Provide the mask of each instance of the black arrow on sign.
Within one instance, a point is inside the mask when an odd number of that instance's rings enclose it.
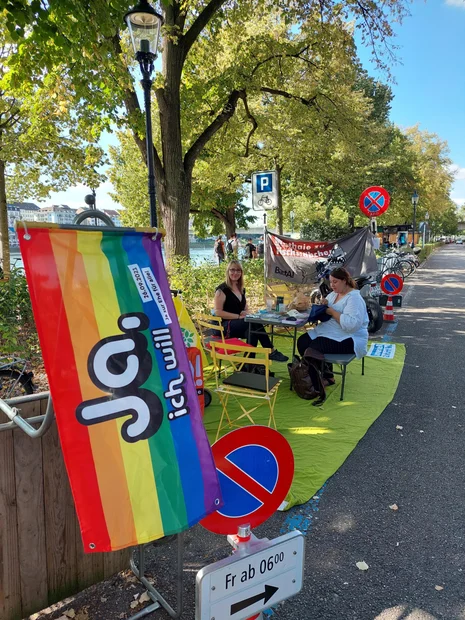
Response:
[[[271,597],[276,593],[279,588],[269,585],[265,585],[265,590],[261,593],[244,600],[231,605],[230,615],[234,614],[263,599],[265,605]]]

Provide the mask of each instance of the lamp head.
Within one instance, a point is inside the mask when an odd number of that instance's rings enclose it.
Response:
[[[85,196],[84,199],[85,203],[92,208],[96,207],[95,206],[96,201],[95,194],[93,193]]]
[[[151,6],[147,0],[139,0],[138,4],[127,12],[124,19],[128,27],[135,54],[141,52],[145,54],[149,54],[156,58],[157,54],[159,35],[163,19]]]
[[[419,200],[419,196],[416,190],[414,190],[414,191],[411,198],[412,204],[415,208],[417,205]]]

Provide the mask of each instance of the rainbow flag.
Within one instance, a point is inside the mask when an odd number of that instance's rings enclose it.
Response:
[[[18,234],[34,313],[53,400],[61,443],[86,552],[111,551],[143,543],[185,530],[218,508],[221,503],[220,489],[209,443],[201,419],[200,408],[174,306],[171,297],[161,254],[161,235],[148,230],[118,229],[88,230],[83,226],[60,227],[52,224],[18,223]]]

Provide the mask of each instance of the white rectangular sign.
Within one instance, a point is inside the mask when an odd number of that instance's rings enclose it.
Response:
[[[367,354],[367,356],[383,358],[384,359],[393,359],[395,355],[396,345],[394,344],[389,344],[375,343],[371,345],[371,346]]]
[[[196,576],[196,620],[210,620],[214,618],[218,620],[243,620],[295,595],[301,590],[303,582],[304,552],[304,536],[298,530],[270,541],[264,540],[255,545],[251,553],[240,554],[240,553],[205,567]]]
[[[277,175],[277,171],[266,171],[262,172],[256,172],[252,174],[252,205],[255,210],[272,210],[278,208],[278,198]]]

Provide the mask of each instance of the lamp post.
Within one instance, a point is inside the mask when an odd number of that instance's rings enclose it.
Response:
[[[290,218],[291,228],[291,236],[293,235],[294,231],[294,220],[295,214],[293,210],[291,210],[289,214]]]
[[[425,239],[429,244],[429,212],[426,212],[425,215],[425,234],[424,241],[423,245],[425,245]]]
[[[127,12],[124,19],[128,27],[136,59],[139,63],[142,76],[141,84],[143,88],[146,117],[146,141],[148,176],[148,188],[150,211],[150,223],[152,227],[157,227],[155,180],[151,112],[151,91],[152,83],[151,76],[157,56],[157,52],[160,29],[163,21],[162,17],[152,8],[146,0],[139,0],[138,4]]]
[[[411,199],[413,207],[413,229],[412,250],[415,246],[415,239],[416,219],[416,208],[419,200],[419,196],[416,190],[414,190]]]
[[[96,193],[95,189],[91,189],[92,193],[91,194],[87,194],[84,198],[84,202],[91,208],[89,209],[96,209]]]
[[[90,209],[96,209],[96,193],[95,189],[91,189],[92,193],[91,194],[87,194],[84,198],[85,203],[88,205]],[[94,226],[97,226],[97,221],[94,217]]]

